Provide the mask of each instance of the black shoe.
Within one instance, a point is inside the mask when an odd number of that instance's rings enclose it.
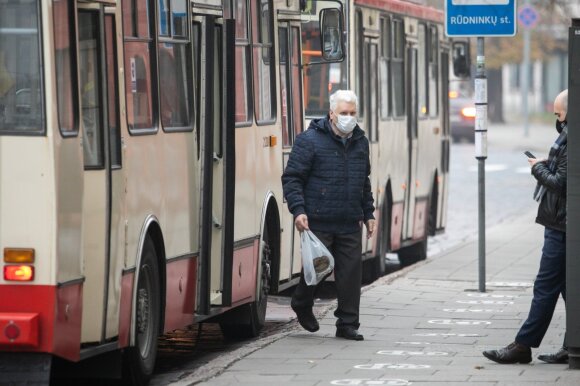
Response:
[[[520,344],[515,341],[506,347],[498,350],[488,350],[483,352],[483,355],[487,358],[498,363],[503,364],[510,364],[519,363],[526,364],[532,361],[531,353],[531,349],[528,347]]]
[[[359,333],[357,329],[350,327],[346,327],[342,328],[337,328],[335,337],[345,338],[344,339],[360,341],[364,340],[364,336]]]
[[[568,363],[568,358],[569,358],[567,349],[565,348],[560,348],[556,353],[546,354],[539,354],[538,359],[544,362],[552,364],[564,364]]]
[[[298,321],[301,326],[306,330],[310,332],[314,332],[319,330],[319,325],[313,313],[311,308],[296,308],[292,307],[297,316]]]

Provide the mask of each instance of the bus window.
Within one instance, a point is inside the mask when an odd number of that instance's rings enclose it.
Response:
[[[439,57],[439,36],[437,26],[431,26],[429,36],[428,58],[429,96],[429,112],[431,117],[437,117],[438,113],[438,103],[439,67],[438,63]]]
[[[405,49],[405,34],[403,20],[399,19],[392,19],[392,26],[393,47],[392,56],[392,85],[393,89],[392,93],[393,99],[392,98],[393,106],[392,110],[395,117],[403,117],[406,111],[405,104],[405,65],[404,61]]]
[[[167,10],[167,25],[172,25],[171,31],[167,26],[166,37],[160,36],[160,42],[158,46],[160,102],[160,116],[162,125],[165,130],[192,130],[192,81],[190,76],[191,60],[191,45],[186,33],[187,29],[187,0],[172,0],[170,4],[172,8]],[[164,13],[163,8],[158,11]],[[159,2],[160,8],[163,2]]]
[[[235,3],[236,37],[236,56],[235,60],[236,64],[236,87],[235,91],[236,99],[235,120],[237,125],[247,125],[251,123],[251,97],[250,93],[251,89],[249,82],[251,78],[250,71],[251,67],[249,62],[250,58],[250,46],[248,22],[248,12],[247,0],[240,0]]]
[[[256,121],[259,125],[261,123],[272,122],[276,117],[276,113],[275,108],[276,104],[275,89],[275,64],[273,56],[272,39],[273,34],[272,27],[273,16],[271,0],[253,0],[251,9],[252,21],[252,36],[254,96],[254,101]]]
[[[427,80],[428,82],[427,73],[427,62],[426,58],[428,49],[427,38],[427,29],[424,23],[420,23],[418,26],[418,110],[419,116],[423,117],[428,114],[427,95]]]
[[[380,47],[379,70],[380,94],[380,115],[382,120],[387,119],[391,114],[390,94],[391,76],[390,68],[391,50],[391,35],[390,18],[386,16],[381,18],[380,27]]]
[[[43,129],[43,106],[41,76],[40,75],[41,65],[39,33],[39,22],[40,18],[38,9],[40,3],[34,0],[24,0],[16,2],[0,2],[0,134],[11,134],[41,133]]]
[[[53,1],[53,18],[55,42],[56,86],[58,106],[58,117],[60,130],[63,136],[70,135],[76,135],[78,132],[77,123],[78,115],[76,78],[77,79],[75,62],[74,37],[71,26],[75,25],[69,21],[74,19],[74,8],[69,1]]]
[[[193,66],[194,78],[194,93],[196,117],[194,121],[195,125],[197,145],[197,157],[200,158],[200,119],[201,115],[200,110],[201,86],[201,53],[202,55],[201,46],[201,29],[202,25],[198,22],[194,22],[192,25],[192,40],[194,56]]]
[[[99,70],[99,57],[98,53],[99,43],[99,31],[98,12],[79,12],[79,67],[83,69],[79,74],[80,78],[81,100],[82,130],[84,161],[85,168],[104,167],[103,146],[102,139],[103,135],[101,127],[102,112]]]
[[[145,129],[153,130],[155,125],[154,116],[154,100],[152,84],[151,54],[155,49],[149,31],[149,18],[147,0],[123,1],[123,16],[126,34],[124,43],[125,55],[125,75],[126,103],[129,132],[136,133]],[[151,14],[154,14],[154,9],[151,9]]]

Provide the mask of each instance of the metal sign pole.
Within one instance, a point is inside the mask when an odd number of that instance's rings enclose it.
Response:
[[[479,292],[486,292],[485,268],[486,258],[485,233],[485,161],[487,157],[487,82],[485,71],[484,37],[477,37],[477,70],[475,80],[475,105],[476,109],[475,126],[475,155],[478,162],[478,191],[479,241],[478,239],[479,252],[478,256],[479,260]]]

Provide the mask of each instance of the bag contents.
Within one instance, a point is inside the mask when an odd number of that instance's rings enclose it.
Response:
[[[332,272],[334,265],[334,258],[324,245],[310,230],[302,231],[301,240],[302,260],[305,282],[306,280],[307,285],[316,285]]]

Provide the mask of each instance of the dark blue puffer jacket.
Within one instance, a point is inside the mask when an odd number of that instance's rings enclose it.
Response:
[[[328,117],[312,121],[308,130],[297,136],[285,170],[282,176],[283,191],[290,211],[295,217],[301,214],[307,214],[310,230],[334,233],[349,233],[359,231],[359,222],[373,219],[374,208],[370,182],[369,143],[362,130],[357,126],[345,144],[332,131]]]

